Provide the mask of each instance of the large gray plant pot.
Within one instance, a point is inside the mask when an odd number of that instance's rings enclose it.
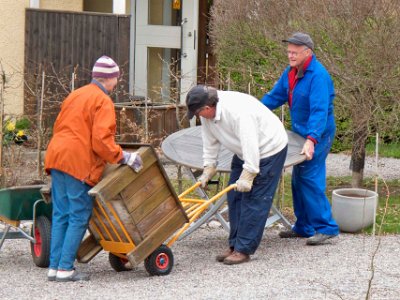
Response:
[[[364,189],[354,188],[343,188],[339,189],[333,190],[332,195],[332,213],[334,218],[338,224],[341,231],[346,232],[357,232],[366,227],[370,226],[374,221],[374,208],[376,209],[378,202],[378,195],[376,192]]]

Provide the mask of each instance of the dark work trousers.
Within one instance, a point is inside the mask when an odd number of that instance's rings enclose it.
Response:
[[[260,171],[253,181],[253,186],[250,192],[239,192],[232,190],[228,193],[229,220],[230,224],[229,245],[232,250],[246,254],[253,254],[258,247],[261,241],[266,221],[268,217],[275,193],[284,164],[287,152],[287,146],[275,155],[260,160]],[[238,180],[243,169],[244,160],[239,159],[238,155],[234,155],[232,160],[231,169],[230,184],[234,183]]]

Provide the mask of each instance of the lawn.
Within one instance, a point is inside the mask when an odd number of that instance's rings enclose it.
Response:
[[[380,158],[381,157],[390,157],[400,159],[400,144],[396,143],[391,143],[393,144],[380,144],[378,150]],[[376,147],[374,143],[368,143],[366,147],[366,151],[367,155],[375,156],[375,148]]]
[[[383,234],[400,234],[400,180],[385,181],[387,182],[378,181],[378,185],[379,203],[377,211],[376,228],[376,233]],[[331,199],[333,189],[351,187],[351,177],[327,177],[327,195],[330,201]],[[285,211],[285,213],[289,212],[293,213],[292,205],[291,184],[290,186],[291,179],[291,175],[285,175],[284,181],[285,183],[284,192],[284,202],[282,206],[280,202],[278,206]],[[364,180],[364,188],[375,191],[375,182],[373,179]],[[372,226],[364,230],[363,232],[368,233],[372,233]],[[281,191],[278,197],[282,197]]]
[[[379,206],[377,210],[376,229],[376,234],[400,234],[400,180],[386,181],[388,182],[378,181]],[[291,175],[287,174],[283,178],[284,185],[280,184],[280,185],[275,198],[275,205],[280,208],[283,213],[292,223],[295,219],[293,212],[291,189]],[[351,177],[327,177],[327,194],[329,199],[331,200],[332,191],[338,188],[351,187]],[[372,178],[364,181],[364,188],[371,190],[375,190],[375,182]],[[182,186],[183,190],[187,189],[191,184],[189,180],[182,180]],[[216,189],[213,185],[208,192],[209,196],[214,195]],[[178,180],[171,180],[178,193]],[[372,230],[372,226],[362,231],[364,233],[370,234]],[[227,176],[222,181],[227,182]]]

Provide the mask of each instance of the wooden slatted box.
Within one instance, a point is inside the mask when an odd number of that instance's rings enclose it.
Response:
[[[138,150],[143,160],[143,169],[138,173],[133,172],[129,167],[124,165],[110,167],[103,179],[89,192],[97,198],[89,226],[90,235],[83,242],[78,252],[78,260],[82,262],[88,262],[102,249],[112,252],[126,254],[133,267],[138,265],[188,221],[186,214],[153,148],[147,145],[139,147],[131,144],[121,144],[125,151],[133,151]],[[128,244],[130,239],[135,246],[132,251],[132,243]],[[124,232],[128,233],[127,237]]]

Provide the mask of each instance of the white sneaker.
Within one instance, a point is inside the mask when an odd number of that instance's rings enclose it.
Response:
[[[57,270],[55,269],[49,269],[47,275],[48,281],[54,281],[56,280]]]
[[[89,275],[85,273],[81,273],[75,270],[67,271],[58,270],[57,272],[56,279],[57,282],[61,282],[78,281],[87,281],[91,278],[90,277]]]

